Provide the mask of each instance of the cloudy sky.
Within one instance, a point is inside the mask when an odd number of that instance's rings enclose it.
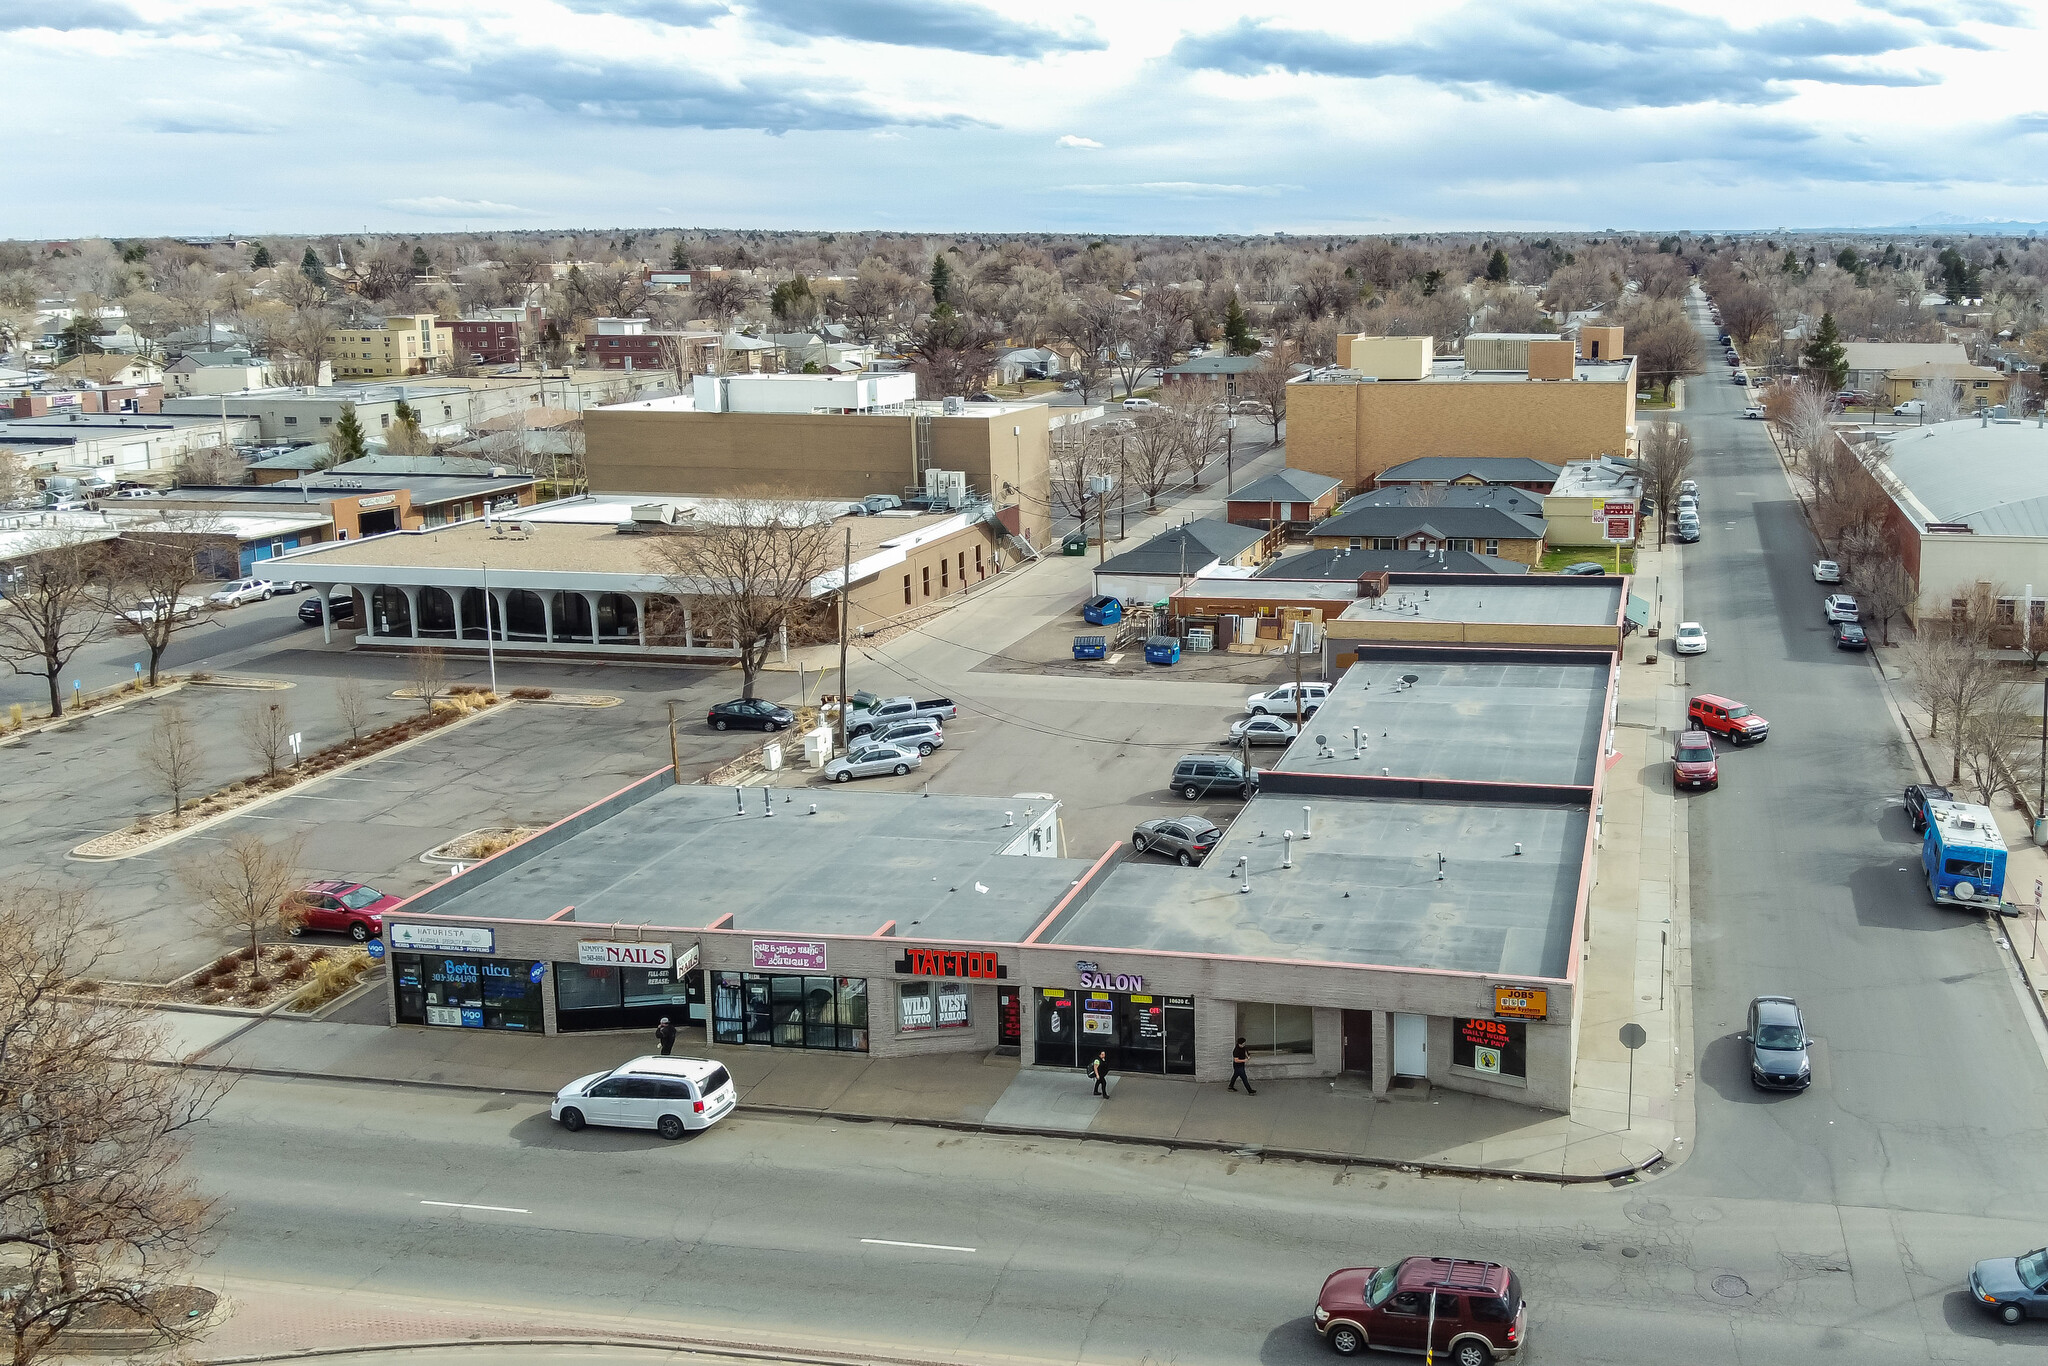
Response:
[[[0,202],[0,236],[641,226],[1206,232],[1831,226],[1984,218],[2048,220],[2048,4],[2038,0],[1734,0],[1596,5],[1577,0],[1476,0],[1404,7],[1356,4],[893,0],[0,0],[0,59],[7,76],[12,183]]]

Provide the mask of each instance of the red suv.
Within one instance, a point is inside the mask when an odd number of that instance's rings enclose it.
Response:
[[[344,881],[318,881],[309,884],[295,895],[296,905],[303,910],[302,920],[291,928],[294,937],[307,929],[346,933],[359,943],[382,934],[382,912],[400,903],[401,898],[384,894],[366,885]]]
[[[1690,788],[1711,790],[1718,787],[1718,770],[1715,752],[1710,735],[1702,730],[1686,730],[1678,736],[1674,752],[1674,785],[1679,789]]]
[[[1744,704],[1718,695],[1704,694],[1692,697],[1686,717],[1691,727],[1723,736],[1737,744],[1760,742],[1767,738],[1770,724]]]
[[[1314,1314],[1317,1330],[1339,1355],[1351,1355],[1368,1348],[1420,1355],[1430,1350],[1455,1366],[1482,1366],[1514,1355],[1526,1339],[1527,1311],[1518,1277],[1502,1264],[1447,1258],[1410,1257],[1390,1266],[1339,1270],[1325,1281]]]

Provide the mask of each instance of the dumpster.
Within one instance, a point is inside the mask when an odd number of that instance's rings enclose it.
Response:
[[[1107,656],[1107,637],[1102,635],[1078,635],[1073,638],[1073,657],[1078,660],[1104,660]]]
[[[1150,664],[1163,665],[1171,665],[1178,662],[1181,654],[1181,644],[1178,638],[1167,636],[1152,636],[1147,638],[1145,649],[1146,662]]]
[[[1062,544],[1064,556],[1085,556],[1088,545],[1088,539],[1085,532],[1076,532],[1068,534],[1064,539]]]
[[[1084,620],[1091,625],[1119,624],[1122,619],[1122,606],[1119,600],[1111,595],[1099,595],[1088,599],[1084,604],[1083,613]]]

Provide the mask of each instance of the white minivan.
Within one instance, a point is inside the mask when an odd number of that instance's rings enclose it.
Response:
[[[666,1139],[680,1139],[686,1132],[706,1129],[730,1113],[736,1104],[736,1089],[725,1066],[711,1060],[650,1055],[633,1059],[615,1069],[583,1076],[557,1091],[549,1115],[572,1133],[588,1124],[654,1130]]]

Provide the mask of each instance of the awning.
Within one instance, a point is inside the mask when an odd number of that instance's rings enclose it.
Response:
[[[1641,597],[1631,594],[1628,599],[1625,617],[1629,630],[1639,629],[1647,626],[1650,619],[1650,604]]]

